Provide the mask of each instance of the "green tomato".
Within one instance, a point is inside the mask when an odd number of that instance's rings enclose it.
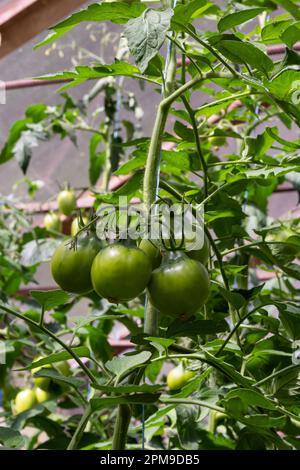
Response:
[[[96,257],[93,263],[91,274],[94,290],[101,296],[108,299],[111,302],[117,303],[130,300],[136,297],[144,291],[150,279],[152,269],[150,260],[144,252],[138,248],[125,246],[120,243],[115,243],[103,249]]]
[[[62,361],[54,364],[54,368],[61,374],[65,376],[70,376],[71,373],[71,369],[69,363],[66,361]]]
[[[67,377],[71,375],[71,369],[69,363],[66,361],[60,361],[62,362],[55,363],[53,366],[55,370],[56,370],[62,375]],[[60,382],[56,382],[54,379],[53,381],[56,386],[57,391],[59,394],[64,392],[69,389],[69,387],[67,383]]]
[[[181,389],[193,376],[194,378],[194,374],[192,371],[186,370],[184,368],[182,364],[180,364],[169,372],[167,376],[167,384],[169,389],[172,390],[176,390]]]
[[[79,223],[80,225],[80,218],[78,217],[72,221],[71,228],[71,235],[74,237],[79,232],[80,228]],[[83,217],[82,220],[83,224],[86,225],[88,224],[89,220],[87,217]]]
[[[77,294],[84,294],[90,292],[93,288],[91,280],[91,268],[95,257],[101,248],[101,244],[99,240],[94,237],[85,236],[77,240],[76,248],[72,247],[70,242],[63,242],[56,250],[51,261],[51,267],[52,275],[56,283],[65,291]]]
[[[56,213],[52,212],[50,212],[44,216],[44,226],[48,231],[61,232],[62,228],[62,225],[59,217]]]
[[[161,267],[153,271],[150,282],[148,286],[148,291],[151,302],[155,308],[159,310],[162,314],[179,317],[186,319],[202,307],[205,303],[208,297],[210,288],[210,282],[207,270],[201,263],[193,259],[188,258],[186,255],[178,253],[171,253]]]
[[[150,260],[152,264],[152,268],[155,269],[159,267],[161,265],[162,257],[161,253],[159,249],[155,244],[154,242],[147,239],[143,239],[140,243],[139,248],[147,255]]]
[[[32,378],[33,382],[36,387],[42,389],[40,390],[48,391],[51,381],[51,379],[47,377],[34,377],[34,374],[43,369],[44,368],[51,368],[51,364],[45,364],[47,365],[39,366],[31,370]],[[36,362],[44,358],[40,356],[40,357],[35,358],[33,362]]]
[[[62,214],[69,216],[76,208],[76,198],[75,193],[71,190],[63,190],[58,194],[57,201],[58,207]]]
[[[45,401],[50,400],[52,397],[53,396],[51,392],[43,390],[37,387],[35,389],[36,402],[41,403]]]
[[[210,247],[208,239],[206,235],[205,234],[203,245],[201,249],[197,250],[186,251],[187,256],[190,258],[198,261],[204,265],[207,265],[208,260],[209,256]]]
[[[225,145],[226,144],[226,140],[225,136],[217,135],[209,137],[208,136],[208,140],[211,145],[215,147],[221,147]]]
[[[34,390],[30,389],[26,389],[22,391],[21,391],[16,395],[14,407],[16,414],[18,414],[28,410],[33,407],[36,403],[36,396]]]

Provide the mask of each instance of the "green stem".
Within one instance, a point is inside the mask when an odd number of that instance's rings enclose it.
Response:
[[[207,167],[202,150],[200,140],[197,124],[195,117],[195,112],[190,105],[189,102],[183,94],[181,98],[182,100],[184,105],[190,117],[193,130],[196,144],[197,151],[202,168],[203,172],[204,194],[206,199],[208,196],[208,182]]]
[[[92,413],[92,411],[90,405],[88,405],[83,415],[82,416],[77,428],[67,448],[67,450],[76,450],[79,444],[85,429]]]
[[[265,303],[255,308],[249,312],[244,316],[237,322],[232,330],[223,343],[219,350],[217,351],[216,356],[220,355],[230,340],[244,321],[253,314],[265,306],[269,305],[273,305],[270,303]]]
[[[292,370],[296,369],[300,367],[300,363],[299,365],[291,365],[284,368],[280,370],[275,372],[261,380],[254,385],[257,387],[258,387],[267,382],[280,375],[284,373],[290,372]]]
[[[233,76],[238,77],[239,75],[236,70],[229,65],[215,50],[210,44],[200,39],[198,35],[194,33],[192,29],[191,30],[188,26],[182,25],[180,26],[183,26],[185,31],[197,42],[205,48],[215,56],[232,74]]]
[[[112,450],[123,450],[126,448],[127,434],[130,422],[131,416],[131,409],[129,405],[119,405],[116,424],[115,426],[113,439],[112,444]]]
[[[220,104],[227,103],[225,102],[236,100],[240,98],[246,97],[256,93],[246,91],[248,92],[245,92],[234,94],[230,96],[213,101],[209,103],[207,103],[203,105],[196,110],[195,111],[197,114],[203,110],[208,108],[216,106]]]
[[[30,319],[25,317],[12,309],[0,303],[0,308],[7,313],[16,317],[24,321],[41,330],[45,334],[50,337],[60,345],[64,349],[70,354],[93,383],[97,383],[96,379],[92,373],[85,365],[73,350],[68,346],[52,332],[43,326],[42,326]]]

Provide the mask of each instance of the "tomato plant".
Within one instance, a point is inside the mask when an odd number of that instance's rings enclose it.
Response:
[[[298,197],[290,198],[288,212],[278,205],[287,195],[299,193],[299,90],[300,76],[298,47],[300,14],[297,2],[254,1],[248,2],[169,1],[150,6],[137,0],[95,3],[59,23],[37,47],[58,48],[62,37],[86,20],[96,29],[105,22],[113,22],[121,38],[115,51],[111,44],[110,60],[98,60],[92,54],[70,69],[40,78],[66,82],[58,104],[33,104],[10,129],[0,154],[0,165],[15,159],[24,173],[33,162],[35,148],[58,136],[76,143],[79,135],[88,135],[87,187],[61,190],[56,202],[47,205],[64,214],[70,223],[76,208],[88,209],[84,193],[92,202],[90,222],[83,217],[73,219],[71,238],[64,239],[55,213],[48,213],[43,224],[12,195],[0,199],[0,338],[5,346],[6,358],[0,366],[0,387],[3,392],[3,419],[6,429],[15,429],[19,449],[137,450],[141,448],[171,450],[299,450],[299,364],[300,358],[299,281],[300,225]],[[185,234],[180,223],[192,222],[201,234],[201,243]],[[53,278],[45,289],[38,285],[41,269],[51,269]],[[29,197],[38,197],[37,185],[27,179]],[[1,431],[0,444],[10,443],[9,431]],[[84,91],[79,101],[71,91],[76,88]],[[34,437],[28,436],[26,426],[35,428]],[[120,330],[126,334],[116,345],[116,337]]]

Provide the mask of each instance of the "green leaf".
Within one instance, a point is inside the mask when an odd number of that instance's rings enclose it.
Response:
[[[252,44],[248,42],[243,42],[238,40],[226,39],[222,39],[222,35],[218,37],[214,36],[211,39],[213,46],[219,50],[222,54],[230,60],[236,63],[241,64],[248,64],[253,68],[258,70],[264,74],[268,77],[269,72],[274,68],[274,64],[270,58],[261,50]]]
[[[22,249],[21,256],[21,262],[24,266],[28,267],[36,265],[41,263],[50,261],[51,258],[55,250],[61,242],[60,240],[50,239],[42,239],[38,240],[33,240],[25,244]]]
[[[153,403],[157,402],[158,398],[159,398],[159,394],[145,394],[141,393],[139,394],[124,396],[110,397],[108,398],[104,397],[98,398],[94,398],[90,400],[90,404],[93,411],[96,411],[108,407],[115,407],[124,404],[142,404]]]
[[[295,104],[298,104],[299,100],[299,93],[300,71],[296,70],[292,67],[287,67],[281,71],[268,82],[266,82],[266,86],[268,87],[270,92],[275,96],[281,100],[293,101],[293,94],[295,93],[296,100]]]
[[[120,394],[143,393],[155,393],[159,391],[162,387],[161,385],[151,385],[147,384],[133,385],[126,385],[110,386],[94,384],[91,384],[91,387],[95,389],[99,390],[108,394],[111,393]]]
[[[242,401],[246,408],[250,406],[255,406],[269,410],[276,410],[276,406],[262,394],[252,389],[238,388],[239,389],[232,390],[225,396],[224,401],[228,401],[235,398],[239,398]]]
[[[121,164],[120,168],[116,171],[113,173],[118,176],[123,175],[129,174],[135,170],[139,169],[145,165],[146,159],[146,155],[140,155],[130,159],[127,163],[126,161],[122,166]]]
[[[130,20],[125,27],[124,34],[128,42],[129,49],[141,71],[141,72],[145,72],[150,61],[157,53],[163,44],[166,34],[170,27],[170,23],[173,12],[172,8],[163,11],[147,9],[140,17]]]
[[[34,47],[37,48],[45,45],[57,40],[62,36],[67,33],[80,23],[83,22],[95,22],[110,21],[117,24],[124,24],[129,20],[138,16],[145,10],[146,6],[139,2],[129,3],[125,2],[112,2],[110,3],[104,3],[92,4],[86,9],[81,10],[73,14],[63,21],[54,26],[50,34],[42,41]]]
[[[177,5],[174,11],[174,15],[171,22],[172,28],[176,31],[180,31],[184,29],[184,26],[191,22],[195,19],[200,18],[206,15],[217,13],[219,11],[219,7],[215,5],[211,2],[206,0],[192,0],[183,5]],[[184,24],[183,26],[182,22],[184,18]]]
[[[157,349],[160,353],[164,353],[175,341],[174,339],[165,338],[153,337],[146,337],[145,339],[151,342],[150,343],[150,344]]]
[[[266,11],[265,8],[254,8],[252,9],[239,11],[228,15],[221,18],[219,22],[218,23],[218,29],[221,33],[227,30],[246,22],[254,18],[264,11]]]
[[[299,306],[295,303],[290,302],[285,304],[278,303],[276,304],[279,310],[279,314],[281,321],[283,325],[290,337],[294,340],[300,340],[300,315]]]
[[[244,423],[251,426],[256,427],[270,428],[281,429],[285,426],[287,419],[285,416],[272,417],[265,414],[261,414],[263,415],[258,415],[244,416],[243,419],[243,423]]]
[[[273,2],[281,7],[290,13],[295,19],[300,20],[300,11],[298,5],[293,2],[294,1],[288,0],[273,0]]]
[[[226,376],[232,379],[233,382],[244,387],[250,388],[249,387],[255,382],[251,379],[243,376],[238,372],[237,372],[235,367],[232,365],[225,362],[221,359],[217,358],[211,354],[207,351],[205,351],[205,356],[207,363],[213,366],[220,371]]]
[[[178,121],[176,121],[174,127],[174,131],[177,135],[180,138],[189,142],[194,142],[195,140],[194,134],[193,130],[188,127],[182,123]]]
[[[61,290],[54,290],[52,291],[31,291],[31,296],[42,306],[45,311],[48,311],[53,309],[70,301],[71,297],[71,295]]]
[[[126,196],[130,199],[141,189],[143,176],[142,172],[137,172],[123,185],[117,190],[113,193],[103,194],[96,194],[96,200],[113,204],[118,202],[120,196]]]
[[[233,291],[229,291],[224,288],[220,286],[218,286],[218,289],[219,291],[226,300],[231,304],[238,309],[242,308],[246,301],[244,297],[239,293]]]
[[[111,76],[132,76],[139,73],[141,71],[133,65],[126,62],[118,61],[112,64],[96,64],[92,66],[77,66],[70,71],[66,71],[60,72],[53,74],[49,74],[38,77],[35,77],[41,80],[56,79],[68,79],[79,80],[80,84],[87,80],[92,79],[101,78]]]
[[[225,320],[217,320],[219,321],[211,320],[195,320],[191,321],[186,321],[181,324],[177,321],[174,321],[169,327],[167,331],[167,336],[176,337],[194,337],[197,335],[209,335],[227,331],[229,327]]]
[[[97,182],[104,166],[106,160],[106,156],[105,152],[97,152],[98,146],[103,139],[102,135],[94,134],[90,141],[89,150],[89,177],[90,183],[94,186]]]
[[[151,352],[147,351],[142,352],[137,354],[131,355],[124,355],[119,357],[115,357],[110,361],[108,361],[105,365],[108,370],[116,375],[118,379],[124,374],[140,366],[149,360],[151,356]]]
[[[181,405],[176,407],[177,423],[177,430],[179,439],[181,444],[185,449],[194,450],[198,449],[199,432],[199,423],[198,425],[197,420],[199,413],[199,407],[194,405]]]
[[[283,20],[281,21],[274,21],[265,25],[263,29],[261,31],[261,36],[263,41],[267,44],[278,43],[281,35],[289,25],[293,24],[293,20]]]
[[[7,448],[14,449],[19,449],[25,446],[25,438],[22,436],[20,432],[16,430],[9,427],[0,427],[0,443]]]
[[[85,381],[63,375],[56,371],[57,370],[52,370],[48,368],[43,368],[34,374],[34,377],[47,377],[53,380],[53,381],[63,383],[71,386],[76,389],[84,385]]]
[[[58,362],[65,361],[71,359],[73,359],[73,356],[66,351],[62,351],[62,352],[55,353],[48,356],[32,363],[25,368],[20,370],[31,370],[38,367]],[[75,352],[78,357],[84,357],[88,358],[90,357],[90,353],[88,348],[84,346],[79,346],[81,347],[73,348],[74,354]]]
[[[280,36],[280,37],[285,44],[287,44],[291,49],[295,43],[299,40],[300,36],[300,21],[297,22],[291,25],[286,29],[284,30]]]
[[[27,125],[32,121],[29,119],[25,119],[15,122],[14,124],[10,129],[9,131],[8,138],[4,146],[1,151],[0,156],[0,164],[6,163],[8,161],[14,156],[13,150],[15,146],[15,145],[20,138],[23,131],[27,129]]]
[[[15,144],[13,148],[13,154],[17,161],[20,167],[24,174],[26,173],[32,156],[32,152],[34,148],[38,147],[40,141],[44,141],[47,140],[47,136],[40,124],[27,124],[27,130],[23,130],[18,141]]]

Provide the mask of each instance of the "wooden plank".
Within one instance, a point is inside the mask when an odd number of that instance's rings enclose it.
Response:
[[[0,9],[0,30],[2,42],[0,49],[0,59],[21,46],[27,41],[48,28],[79,7],[86,1],[84,0],[12,0]]]

